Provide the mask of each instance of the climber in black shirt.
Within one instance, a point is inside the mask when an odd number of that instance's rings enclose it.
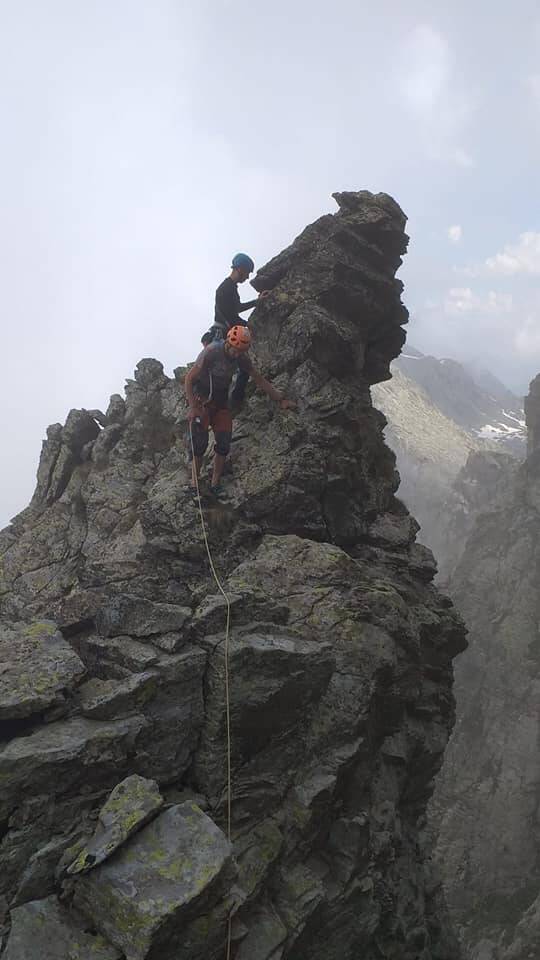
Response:
[[[201,343],[205,346],[217,339],[225,339],[229,330],[234,326],[247,326],[247,321],[241,318],[239,314],[255,307],[259,299],[263,299],[270,294],[265,290],[254,300],[241,303],[237,285],[246,281],[254,268],[254,261],[246,254],[240,253],[233,256],[231,273],[218,287],[216,291],[214,324],[202,338]],[[246,371],[239,371],[231,397],[233,407],[239,406],[243,400],[249,376]]]

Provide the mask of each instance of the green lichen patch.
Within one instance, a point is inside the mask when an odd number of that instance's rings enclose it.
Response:
[[[81,660],[51,621],[36,621],[31,623],[1,624],[0,632],[0,721],[24,718],[52,707],[62,706],[65,701],[65,693],[76,686],[84,676],[85,668]]]
[[[231,849],[224,835],[208,816],[193,802],[188,801],[161,813],[134,836],[109,859],[77,880],[75,888],[75,903],[107,938],[135,960],[141,960],[154,953],[165,934],[169,940],[185,934],[186,922],[192,923],[197,903],[205,904],[200,914],[206,916],[216,903],[221,905],[230,888]],[[200,929],[196,937],[202,936]]]
[[[163,799],[155,782],[136,775],[127,778],[115,787],[100,813],[97,827],[93,837],[81,851],[67,871],[69,875],[76,875],[91,870],[107,859],[138,830],[157,814],[163,805]]]

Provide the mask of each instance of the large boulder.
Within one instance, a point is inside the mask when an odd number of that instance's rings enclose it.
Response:
[[[211,959],[225,942],[228,912],[233,904],[228,895],[232,875],[232,850],[223,833],[195,803],[183,803],[168,810],[139,832],[126,849],[120,849],[114,858],[104,863],[76,882],[74,903],[106,937],[125,953],[126,960],[186,960],[197,957]]]

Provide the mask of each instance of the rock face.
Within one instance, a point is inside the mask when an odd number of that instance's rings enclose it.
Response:
[[[85,667],[79,657],[52,623],[45,621],[38,621],[31,624],[16,623],[12,625],[0,624],[0,736],[7,731],[10,721],[16,721],[46,711],[52,716],[52,711],[62,712],[66,705],[67,694],[73,689],[85,674]],[[6,730],[1,730],[4,722]]]
[[[454,718],[451,658],[465,646],[463,623],[431,583],[436,568],[429,551],[415,543],[417,525],[396,496],[395,457],[383,442],[384,417],[372,407],[369,385],[389,377],[389,364],[402,347],[407,316],[395,274],[406,247],[405,216],[385,194],[336,193],[339,213],[322,217],[261,271],[253,285],[273,292],[256,309],[252,323],[258,365],[297,405],[297,411],[283,412],[255,391],[236,422],[227,502],[205,502],[205,522],[216,565],[231,602],[229,657],[224,659],[225,602],[211,577],[197,506],[185,492],[188,473],[183,444],[186,416],[180,370],[169,380],[158,360],[141,360],[123,398],[115,394],[106,412],[77,411],[47,432],[33,502],[0,536],[0,608],[19,661],[28,631],[12,624],[46,619],[60,628],[72,668],[64,684],[61,717],[32,700],[21,714],[22,692],[4,711],[10,726],[0,753],[1,808],[0,891],[15,906],[8,949],[13,957],[25,912],[56,911],[53,891],[62,892],[62,925],[85,921],[111,944],[107,957],[213,960],[223,956],[230,921],[234,960],[376,960],[457,960],[460,953],[446,923],[439,882],[433,874],[424,838],[426,808]],[[120,781],[135,777],[157,781],[167,803],[133,799],[114,821]],[[231,843],[227,835],[227,760],[225,675],[229,666],[232,808]],[[48,676],[47,703],[55,707],[59,694]]]
[[[192,801],[172,807],[143,829],[128,847],[80,880],[75,887],[74,905],[123,951],[127,960],[146,960],[200,958],[216,955],[226,937],[228,915],[234,902],[229,893],[234,876],[231,848],[221,830]]]
[[[40,901],[30,902],[11,911],[11,935],[4,955],[4,960],[75,960],[120,960],[121,953],[105,941],[101,935],[96,935],[88,931],[82,918],[60,905],[54,896]]]
[[[540,447],[540,374],[530,382],[529,393],[525,400],[525,412],[527,428],[527,453],[529,456]]]
[[[538,806],[540,794],[540,761],[537,747],[540,730],[538,711],[540,650],[538,643],[540,576],[540,457],[537,449],[498,491],[492,509],[479,515],[470,533],[464,554],[451,581],[451,590],[470,628],[470,649],[457,661],[458,721],[437,787],[435,813],[441,824],[438,850],[449,902],[475,960],[513,960],[537,956],[539,875]]]

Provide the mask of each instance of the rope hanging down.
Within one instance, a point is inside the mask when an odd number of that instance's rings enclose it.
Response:
[[[231,609],[230,599],[222,584],[215,568],[208,540],[205,523],[200,493],[199,480],[197,472],[192,430],[192,425],[190,421],[189,430],[194,467],[193,468],[202,533],[211,571],[216,584],[227,605],[224,652],[226,720],[227,758],[227,836],[229,843],[232,843],[231,828],[231,812],[232,798],[231,775],[231,741],[230,718],[229,671],[229,644]],[[231,946],[231,918],[229,915],[228,928],[227,953],[227,960],[230,958]]]

